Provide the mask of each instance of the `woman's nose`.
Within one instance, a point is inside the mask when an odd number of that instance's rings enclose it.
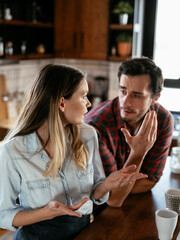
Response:
[[[87,97],[87,105],[86,103],[87,107],[88,109],[91,105],[91,103]]]

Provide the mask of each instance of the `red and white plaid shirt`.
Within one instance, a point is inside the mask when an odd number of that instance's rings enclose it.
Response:
[[[119,100],[118,96],[117,98],[110,100],[105,101],[98,106],[94,108],[87,114],[85,118],[85,122],[95,127],[98,133],[99,141],[99,149],[104,169],[107,177],[111,173],[122,168],[124,165],[129,155],[130,149],[128,145],[125,140],[124,134],[122,133],[121,128],[125,127],[125,123],[120,115]],[[172,138],[173,129],[173,118],[170,112],[169,112],[163,107],[157,103],[149,108],[151,110],[155,110],[157,114],[158,124],[157,139],[154,145],[147,154],[142,164],[140,172],[147,174],[150,181],[155,181],[155,182],[159,180],[162,174],[165,164],[171,142]]]

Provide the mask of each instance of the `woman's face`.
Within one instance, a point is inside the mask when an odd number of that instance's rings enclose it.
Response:
[[[61,116],[63,123],[64,126],[68,124],[68,123],[73,124],[79,124],[83,123],[84,117],[88,110],[86,109],[91,106],[91,104],[88,99],[87,97],[88,89],[88,84],[86,80],[84,79],[82,79],[77,89],[74,93],[69,99],[61,98],[59,103],[59,107],[61,114]]]

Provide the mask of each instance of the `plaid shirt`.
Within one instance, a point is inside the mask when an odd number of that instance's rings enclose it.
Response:
[[[91,110],[85,117],[85,122],[95,127],[98,133],[99,139],[99,148],[102,161],[105,172],[107,176],[111,173],[122,168],[124,165],[129,155],[130,149],[121,130],[122,127],[125,127],[125,123],[120,115],[119,100],[118,97],[112,100],[107,100]],[[157,139],[153,146],[147,154],[144,160],[140,171],[148,175],[149,180],[154,181],[158,181],[162,175],[172,138],[173,129],[173,118],[171,114],[164,108],[160,104],[156,103],[156,104],[150,107],[150,110],[155,110],[157,114],[158,124]]]

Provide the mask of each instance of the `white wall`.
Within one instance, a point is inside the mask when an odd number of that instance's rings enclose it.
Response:
[[[95,77],[100,76],[107,77],[109,81],[108,84],[109,85],[108,90],[108,98],[112,98],[117,96],[117,89],[118,91],[117,82],[117,71],[120,63],[114,62],[102,61],[86,60],[64,59],[44,59],[42,60],[24,60],[19,62],[19,64],[1,65],[0,68],[0,74],[5,75],[7,84],[8,93],[10,97],[8,103],[8,113],[10,119],[17,116],[18,97],[21,98],[21,92],[24,92],[31,81],[35,78],[39,71],[41,67],[49,63],[63,64],[67,64],[72,66],[78,68],[87,74],[87,80],[92,83]],[[13,93],[17,93],[16,95]]]

